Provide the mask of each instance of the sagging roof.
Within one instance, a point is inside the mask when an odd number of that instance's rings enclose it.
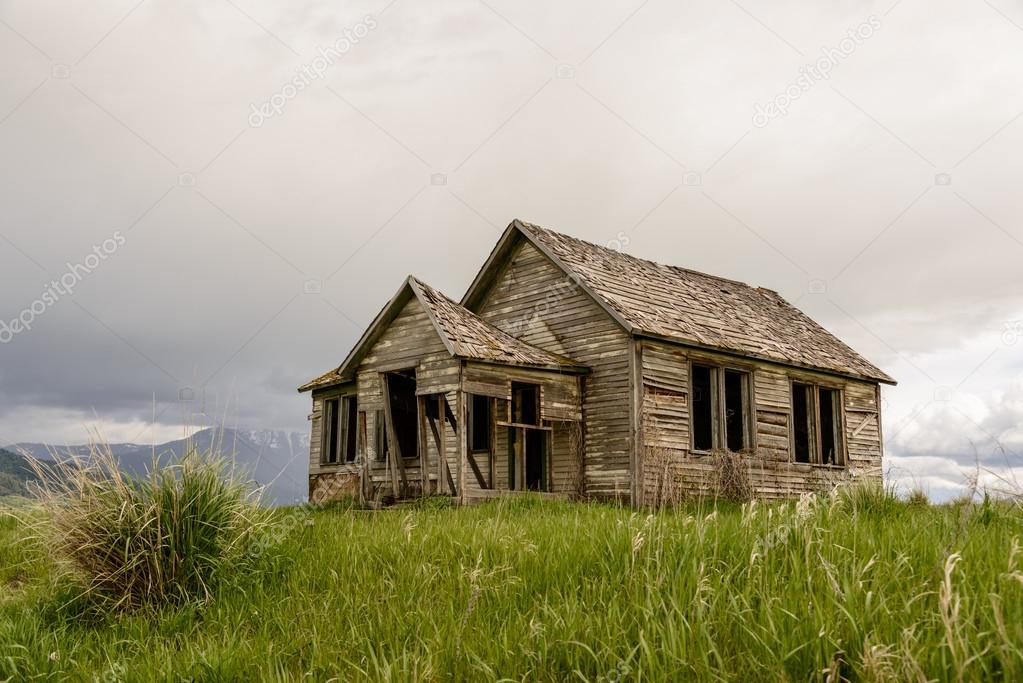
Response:
[[[487,322],[434,288],[409,275],[397,293],[378,315],[340,366],[299,387],[301,392],[354,380],[354,371],[361,360],[386,328],[413,296],[419,300],[449,353],[456,358],[570,373],[586,373],[588,368],[571,360],[544,350],[517,339]]]
[[[529,241],[569,275],[629,333],[661,338],[692,346],[723,351],[791,366],[820,370],[860,379],[895,384],[895,380],[853,350],[774,291],[682,268],[645,260],[518,220],[511,224],[461,302],[469,309],[478,309],[498,272],[522,237]]]

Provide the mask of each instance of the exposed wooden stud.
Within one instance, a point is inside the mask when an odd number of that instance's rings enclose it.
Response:
[[[438,431],[438,425],[435,424],[432,417],[430,419],[430,425],[433,430],[434,436],[437,442],[438,458],[437,485],[437,491],[439,494],[446,473],[450,484],[450,471],[448,467],[445,434],[446,422],[444,418],[444,398],[443,394],[438,394],[436,399],[437,401],[437,411],[439,426],[439,434]],[[452,484],[451,489],[451,494],[454,495],[454,488]]]
[[[407,485],[404,463],[404,459],[393,420],[391,407],[389,383],[386,374],[382,374],[381,379],[384,401],[383,400],[385,422],[388,442],[388,458],[390,464],[394,497],[399,498],[404,496]],[[400,490],[398,482],[400,472]]]
[[[421,396],[416,399],[417,409],[417,449],[419,453],[420,483],[420,495],[425,496],[429,494],[428,450],[427,445],[427,437],[425,424],[426,414],[426,398]]]

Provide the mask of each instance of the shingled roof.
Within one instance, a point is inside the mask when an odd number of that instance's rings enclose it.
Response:
[[[645,260],[518,220],[511,224],[462,302],[470,309],[479,305],[486,289],[487,274],[496,261],[504,260],[518,233],[525,237],[567,273],[575,276],[581,286],[630,333],[663,338],[694,346],[725,351],[759,359],[892,384],[896,382],[774,291],[682,268]]]
[[[359,362],[383,331],[413,296],[419,300],[449,353],[455,358],[575,373],[587,372],[586,367],[571,360],[544,350],[517,339],[487,322],[434,288],[409,275],[398,292],[387,304],[340,366],[310,381],[299,388],[300,392],[350,381]]]

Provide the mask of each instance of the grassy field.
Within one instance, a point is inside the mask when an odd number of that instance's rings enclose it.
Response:
[[[209,605],[97,616],[65,580],[57,580],[52,562],[15,517],[0,517],[0,679],[25,680],[524,680],[1023,680],[1023,554],[1017,540],[1023,533],[1023,512],[1010,504],[910,505],[880,495],[741,507],[698,502],[678,511],[649,514],[606,505],[513,500],[467,509],[430,505],[373,512],[344,508],[278,511],[262,551],[259,570],[232,577]]]

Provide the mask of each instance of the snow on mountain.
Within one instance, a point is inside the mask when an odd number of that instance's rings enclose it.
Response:
[[[111,451],[124,471],[140,474],[151,468],[154,452],[158,463],[180,457],[187,451],[190,444],[202,453],[215,447],[226,457],[231,459],[239,470],[265,488],[264,501],[270,505],[287,505],[303,502],[307,497],[309,437],[306,433],[266,430],[208,429],[197,431],[190,440],[182,439],[154,446],[137,444],[110,444]],[[37,443],[20,443],[7,448],[14,452],[26,451],[37,458],[47,460],[53,455],[89,455],[89,445],[59,446]]]

